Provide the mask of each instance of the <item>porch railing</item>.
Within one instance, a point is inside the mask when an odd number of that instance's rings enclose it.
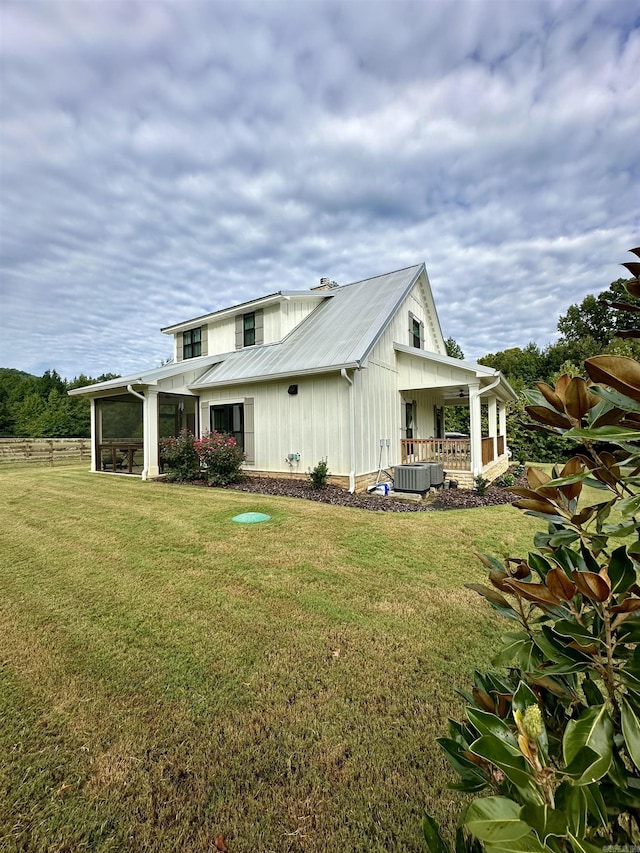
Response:
[[[481,442],[482,448],[482,463],[483,467],[485,466],[494,460],[494,441],[493,437],[483,437]]]
[[[401,464],[406,464],[422,462],[441,462],[445,470],[470,470],[471,460],[471,443],[469,439],[401,439]]]
[[[497,438],[497,451],[499,457],[503,455],[505,451],[505,440],[503,435],[499,435]]]

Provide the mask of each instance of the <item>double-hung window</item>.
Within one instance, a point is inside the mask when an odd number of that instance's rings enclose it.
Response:
[[[201,328],[197,328],[183,332],[183,359],[187,359],[201,356],[202,348]]]
[[[420,349],[421,348],[422,332],[422,325],[419,320],[414,317],[412,320],[412,343],[413,347]]]
[[[210,429],[219,433],[224,433],[230,435],[236,440],[236,444],[243,450],[245,449],[244,422],[244,405],[240,403],[231,404],[215,405],[210,408]]]
[[[256,341],[256,321],[255,312],[251,312],[243,315],[243,346],[246,347],[255,345]]]

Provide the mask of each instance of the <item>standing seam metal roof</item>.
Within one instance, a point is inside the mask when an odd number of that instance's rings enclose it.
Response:
[[[214,366],[190,387],[195,389],[256,379],[293,375],[317,370],[319,372],[361,363],[374,345],[415,283],[425,265],[421,264],[333,289],[329,297],[299,324],[279,343],[243,349],[231,354],[222,362]]]

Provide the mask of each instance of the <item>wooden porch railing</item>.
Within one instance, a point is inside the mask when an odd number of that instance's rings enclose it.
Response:
[[[493,437],[482,437],[482,463],[483,467],[485,466],[494,460],[494,441]]]
[[[505,440],[503,435],[499,435],[497,438],[497,447],[498,457],[502,456],[505,451]]]
[[[445,470],[470,470],[471,443],[469,439],[401,439],[401,463],[405,464],[421,462],[441,462]]]

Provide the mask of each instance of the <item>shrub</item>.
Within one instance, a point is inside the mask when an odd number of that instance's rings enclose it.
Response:
[[[499,486],[504,487],[510,487],[514,485],[516,481],[515,475],[510,472],[507,472],[497,479],[496,482]]]
[[[480,497],[486,495],[487,490],[490,485],[490,481],[482,476],[478,474],[474,479],[474,488],[476,492]]]
[[[490,794],[472,800],[461,816],[455,850],[520,851],[531,853],[591,853],[603,849],[631,850],[640,838],[640,588],[638,581],[640,514],[640,363],[628,358],[602,354],[584,362],[589,381],[563,374],[553,387],[540,382],[529,397],[528,415],[544,430],[568,442],[581,442],[580,451],[549,475],[538,469],[527,469],[528,486],[511,488],[519,497],[514,506],[546,522],[547,530],[534,536],[534,549],[526,558],[481,556],[490,585],[467,584],[511,623],[493,663],[500,671],[476,673],[471,691],[463,694],[468,702],[464,721],[449,721],[449,736],[439,741],[461,779],[453,788],[471,794]],[[424,816],[424,837],[431,853],[444,853],[448,849],[433,818]],[[578,506],[585,483],[601,491],[601,502]]]
[[[319,462],[314,468],[309,470],[309,477],[311,485],[313,489],[322,489],[326,487],[329,474],[328,464],[326,459]]]
[[[202,467],[206,472],[206,477],[209,484],[221,486],[236,482],[241,476],[241,465],[246,457],[234,438],[226,434],[213,431],[207,433],[200,439],[195,440],[194,445]]]
[[[162,467],[169,479],[184,481],[198,479],[200,475],[200,460],[195,445],[195,436],[184,428],[177,437],[162,438],[160,442],[160,460]]]

